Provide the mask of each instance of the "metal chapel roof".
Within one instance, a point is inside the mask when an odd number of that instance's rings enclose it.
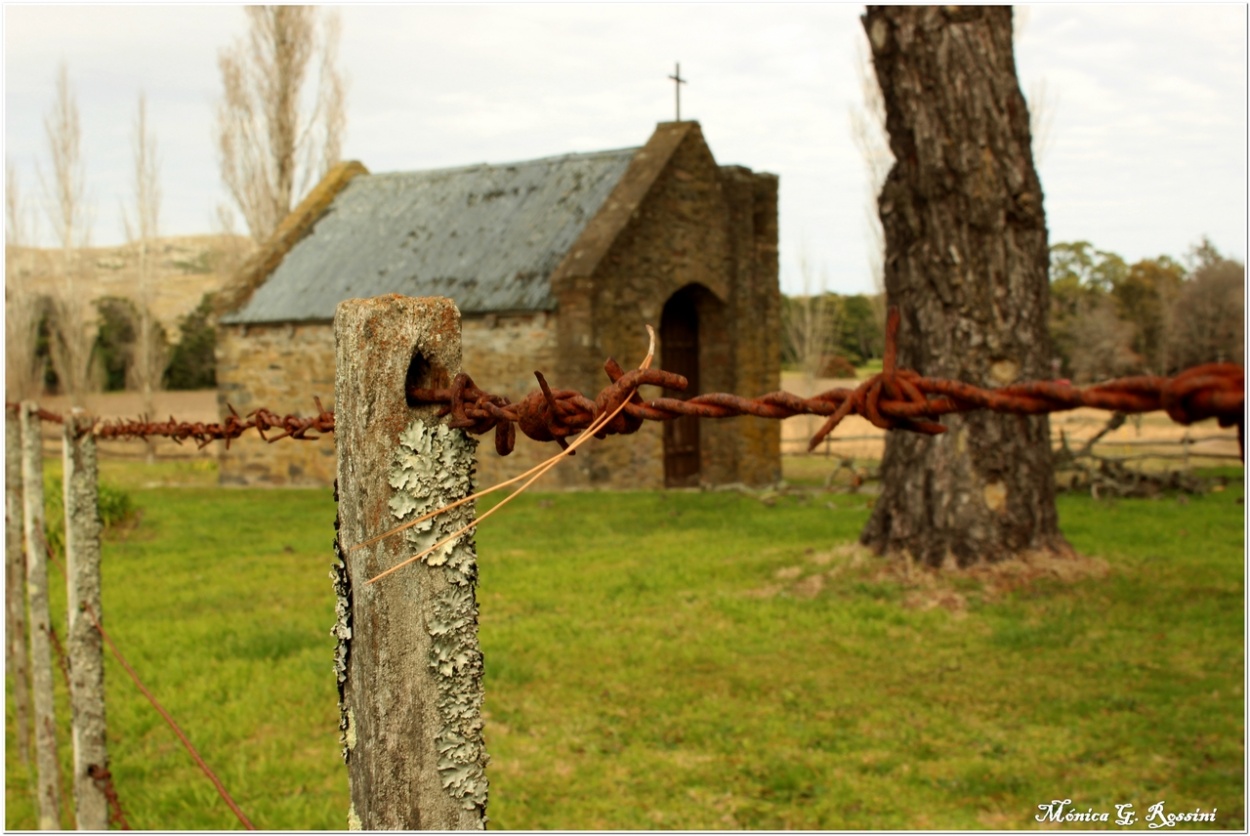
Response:
[[[241,308],[221,318],[227,324],[331,320],[338,301],[394,293],[412,296],[444,296],[452,298],[463,313],[554,310],[549,277],[615,187],[638,148],[566,155],[503,165],[481,165],[419,172],[361,175],[348,182],[307,236],[292,247],[280,264]]]

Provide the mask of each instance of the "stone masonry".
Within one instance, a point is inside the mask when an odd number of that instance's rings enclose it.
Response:
[[[666,302],[682,294],[691,300],[698,319],[700,389],[754,396],[780,388],[780,301],[777,260],[777,176],[716,163],[696,122],[661,123],[646,145],[638,149],[613,191],[548,278],[556,303],[553,310],[462,313],[463,368],[480,388],[517,400],[538,387],[533,372],[541,369],[552,388],[577,389],[592,397],[608,382],[602,363],[611,355],[626,369],[638,365],[647,350],[646,323],[659,329]],[[280,414],[313,414],[313,395],[332,408],[334,372],[331,323],[327,321],[221,326],[218,343],[219,398],[223,416],[228,402],[242,415],[262,405]],[[542,486],[650,489],[665,485],[665,440],[662,426],[648,421],[636,435],[590,442],[538,484]],[[700,423],[699,483],[768,485],[780,479],[780,423],[746,417]],[[221,451],[221,483],[240,485],[328,485],[336,469],[333,440],[267,443],[245,436]],[[492,434],[481,437],[477,482],[484,487],[525,470],[559,450],[555,444],[537,444],[518,432],[515,452],[503,459],[494,452]],[[309,216],[293,220],[286,226],[310,229],[318,213],[333,207],[333,193],[352,177],[369,175],[357,163],[313,201]],[[420,288],[397,287],[395,292],[421,296]],[[663,344],[652,366],[665,368]],[[661,391],[647,386],[643,398],[661,396]],[[249,288],[244,287],[234,297],[245,302]],[[264,277],[249,276],[248,285],[254,288]]]

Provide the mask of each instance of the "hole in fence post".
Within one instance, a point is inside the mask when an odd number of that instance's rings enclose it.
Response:
[[[405,401],[408,407],[413,408],[422,405],[410,394],[414,388],[426,389],[438,387],[438,370],[419,350],[415,350],[409,363],[405,378],[404,389]],[[441,378],[446,378],[446,372],[442,373]]]

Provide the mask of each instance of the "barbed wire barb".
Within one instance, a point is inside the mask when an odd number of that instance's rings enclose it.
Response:
[[[962,381],[923,376],[897,366],[898,309],[892,306],[888,314],[882,370],[852,388],[834,388],[805,399],[783,390],[752,398],[724,393],[699,394],[688,398],[661,397],[643,401],[637,390],[647,384],[682,393],[688,380],[672,372],[642,367],[625,372],[609,357],[604,366],[611,381],[593,400],[576,391],[552,388],[540,371],[535,373],[540,387],[515,403],[479,388],[467,374],[457,374],[449,387],[435,389],[410,386],[404,391],[414,404],[439,405],[438,417],[451,416],[448,425],[479,436],[494,429],[496,453],[507,456],[515,447],[517,429],[536,442],[555,441],[564,450],[572,445],[565,439],[589,429],[610,403],[623,407],[590,433],[597,438],[635,433],[645,421],[666,421],[682,416],[717,418],[744,416],[783,419],[799,415],[819,415],[827,419],[808,443],[812,451],[850,415],[859,415],[880,429],[936,434],[946,431],[936,420],[947,414],[981,409],[1031,416],[1088,407],[1129,414],[1163,411],[1176,423],[1187,424],[1216,417],[1221,427],[1237,427],[1239,447],[1244,462],[1244,368],[1230,363],[1209,363],[1182,371],[1173,377],[1151,376],[1124,377],[1081,388],[1064,381],[1030,381],[988,390]],[[140,420],[102,422],[92,430],[103,440],[167,436],[177,442],[193,438],[201,448],[215,440],[231,441],[253,428],[270,444],[284,438],[308,441],[334,431],[334,414],[313,397],[319,414],[312,417],[280,416],[262,407],[242,418],[230,403],[224,423],[153,422]],[[42,420],[62,422],[61,415],[38,409]],[[268,429],[279,429],[279,435],[266,436]]]
[[[598,418],[580,435],[571,443],[562,445],[561,451],[535,467],[518,476],[450,504],[354,546],[349,551],[374,543],[428,519],[526,478],[530,477],[523,485],[495,506],[467,525],[414,556],[409,558],[368,580],[365,585],[371,584],[409,564],[421,559],[474,528],[528,488],[566,457],[574,455],[577,448],[615,418],[635,394],[632,390],[611,412]],[[650,340],[648,351],[638,370],[648,369],[654,357],[656,345],[656,335],[652,326],[646,325]],[[536,372],[545,392],[549,393],[540,374]]]

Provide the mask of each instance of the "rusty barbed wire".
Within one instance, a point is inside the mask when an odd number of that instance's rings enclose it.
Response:
[[[98,790],[105,796],[110,810],[109,817],[110,823],[117,825],[119,830],[132,830],[125,816],[110,771],[105,767],[92,763],[87,770],[87,774],[93,781]]]
[[[449,425],[479,435],[495,429],[495,450],[503,456],[514,449],[516,428],[537,441],[557,441],[563,448],[567,437],[587,428],[598,416],[627,400],[623,412],[597,432],[596,437],[636,432],[644,420],[669,420],[682,416],[721,418],[747,415],[778,420],[804,414],[828,417],[809,443],[812,451],[849,415],[860,415],[879,428],[939,435],[947,429],[934,420],[948,414],[982,409],[1021,415],[1045,414],[1085,407],[1132,414],[1164,410],[1172,420],[1183,425],[1215,417],[1221,427],[1236,426],[1244,461],[1244,367],[1227,363],[1207,364],[1188,369],[1173,377],[1141,376],[1122,378],[1081,388],[1062,381],[1033,381],[988,390],[956,380],[925,377],[910,369],[897,369],[896,337],[899,325],[898,309],[891,308],[887,321],[883,369],[853,389],[834,388],[806,399],[782,390],[752,399],[718,392],[684,399],[665,397],[643,401],[635,389],[640,385],[655,385],[681,392],[688,384],[683,376],[654,369],[625,372],[610,358],[604,368],[612,382],[593,401],[574,390],[551,390],[541,373],[535,372],[540,388],[517,403],[479,389],[466,374],[457,375],[450,387],[436,389],[409,387],[406,393],[417,403],[440,405],[439,416],[452,415]]]
[[[1087,407],[1129,414],[1165,411],[1172,420],[1183,425],[1215,417],[1221,427],[1236,426],[1244,461],[1244,368],[1238,364],[1220,363],[1203,364],[1172,376],[1133,376],[1080,388],[1063,381],[1031,381],[990,390],[957,380],[921,376],[913,370],[897,368],[896,340],[899,323],[897,307],[889,309],[882,370],[852,389],[836,388],[805,398],[783,390],[752,398],[723,393],[700,394],[687,399],[666,397],[643,400],[636,389],[646,384],[683,392],[689,383],[682,375],[655,369],[636,369],[626,372],[610,357],[603,366],[611,382],[593,400],[574,390],[552,389],[541,372],[534,372],[540,388],[516,402],[480,389],[467,374],[458,374],[448,388],[407,387],[406,394],[415,404],[440,405],[439,416],[451,415],[450,425],[480,436],[494,429],[495,452],[506,457],[514,449],[517,429],[534,440],[568,446],[567,440],[625,402],[622,412],[595,433],[596,438],[635,433],[645,421],[663,421],[685,416],[720,418],[744,416],[781,419],[802,415],[819,415],[828,418],[808,443],[812,451],[849,415],[860,415],[878,428],[938,435],[947,429],[935,420],[947,414],[986,409],[1001,413],[1036,415]],[[315,417],[279,416],[264,407],[241,418],[232,406],[225,423],[153,422],[145,419],[101,422],[92,430],[101,439],[140,439],[161,435],[177,441],[193,438],[201,448],[215,440],[230,441],[253,428],[269,443],[282,439],[311,440],[334,431],[334,414],[314,398],[318,413]],[[62,421],[62,416],[40,409],[43,420]],[[283,430],[274,437],[264,435],[270,428]]]
[[[318,414],[310,417],[287,415],[281,416],[263,407],[241,417],[231,404],[226,404],[231,413],[223,423],[188,422],[178,421],[171,416],[168,421],[154,421],[144,416],[134,419],[96,420],[90,431],[99,439],[116,440],[146,440],[152,437],[166,437],[180,444],[187,439],[194,440],[200,449],[217,440],[225,440],[227,450],[232,440],[253,429],[267,442],[272,443],[284,438],[306,441],[314,440],[334,430],[334,412],[324,409],[319,397],[313,397]],[[57,423],[65,423],[63,415],[40,408],[36,413],[41,420]],[[281,430],[278,435],[267,436],[266,431]],[[6,402],[6,407],[15,408],[17,404]]]
[[[59,638],[54,626],[49,623],[44,629],[56,656],[60,670],[64,680],[67,689],[71,688],[71,681],[68,658],[66,651]]]

